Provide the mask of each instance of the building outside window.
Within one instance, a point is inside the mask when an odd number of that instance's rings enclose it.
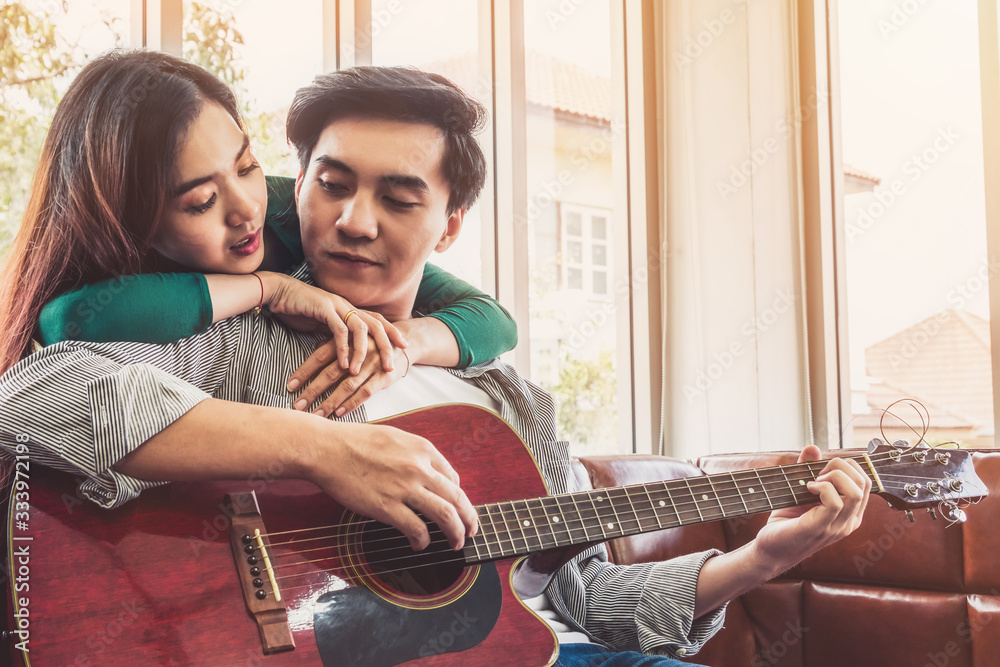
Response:
[[[844,446],[864,446],[873,436],[916,441],[922,428],[920,417],[912,408],[897,406],[883,419],[883,410],[899,398],[911,398],[925,406],[931,422],[926,439],[932,445],[953,441],[965,446],[995,445],[987,280],[997,265],[987,257],[985,192],[977,5],[974,0],[957,0],[946,5],[922,4],[902,26],[891,20],[892,3],[859,0],[839,0],[839,55],[843,158],[845,162],[844,235],[847,287],[846,311],[850,349],[853,440]]]

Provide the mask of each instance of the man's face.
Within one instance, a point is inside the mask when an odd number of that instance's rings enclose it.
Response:
[[[295,190],[305,256],[318,285],[349,300],[355,306],[376,310],[392,321],[409,317],[426,260],[433,250],[440,252],[449,247],[459,233],[465,210],[447,214],[450,189],[440,169],[445,146],[442,132],[433,126],[384,120],[349,118],[332,122],[322,132],[312,152],[307,170],[299,176]]]

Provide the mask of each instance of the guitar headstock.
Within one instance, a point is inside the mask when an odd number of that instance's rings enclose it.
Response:
[[[931,448],[926,445],[911,446],[904,441],[898,441],[892,445],[887,445],[877,438],[869,443],[868,454],[882,487],[877,493],[885,498],[893,508],[907,511],[918,508],[929,508],[933,519],[935,510],[950,521],[965,522],[966,516],[959,503],[981,500],[988,494],[987,488],[975,471],[971,452],[959,449]]]

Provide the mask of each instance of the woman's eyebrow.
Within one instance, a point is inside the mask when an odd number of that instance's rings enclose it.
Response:
[[[173,194],[174,197],[179,197],[194,188],[218,178],[221,175],[217,172],[212,174],[187,181],[176,187]],[[233,163],[237,164],[246,151],[249,146],[250,141],[248,135],[244,134],[243,141]]]

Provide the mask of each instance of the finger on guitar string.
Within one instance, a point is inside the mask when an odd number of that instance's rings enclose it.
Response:
[[[432,491],[423,488],[406,500],[406,505],[421,513],[429,520],[436,524],[447,540],[450,547],[454,550],[460,550],[464,545],[467,529],[464,516],[459,512],[456,502],[445,498],[448,496],[456,497],[456,493],[450,493],[447,488]],[[423,526],[416,544],[411,538],[411,544],[417,551],[426,548],[430,543],[430,535],[425,525]],[[451,484],[442,478],[446,486]],[[464,494],[458,489],[458,493],[464,498]]]
[[[472,537],[478,531],[478,514],[465,493],[460,487],[457,473],[451,470],[451,475],[447,475],[442,472],[440,467],[441,463],[451,468],[442,455],[439,461],[434,462],[435,471],[438,477],[427,488],[435,496],[446,504],[447,508],[442,510],[445,514],[451,525],[463,539],[456,541],[445,525],[438,522],[438,526],[442,529],[454,549],[460,549],[465,537]]]
[[[860,523],[870,490],[870,483],[860,481],[838,466],[827,472],[822,473],[815,482],[809,483],[808,488],[819,496],[820,502],[819,514],[825,516],[827,524],[826,529],[832,540],[846,535],[853,531]]]
[[[335,439],[321,438],[316,449],[305,449],[305,476],[343,505],[366,517],[386,523],[401,531],[417,550],[426,547],[430,540],[426,525],[414,511],[419,511],[439,526],[454,549],[461,549],[467,534],[474,529],[476,516],[469,499],[454,479],[445,474],[450,468],[443,456],[429,440],[409,432],[386,425],[340,423]],[[317,420],[321,433],[329,421]]]
[[[455,504],[459,511],[461,517],[467,528],[466,536],[470,537],[474,536],[478,531],[478,514],[465,494],[461,491],[461,497],[455,497],[451,499]],[[459,475],[444,456],[437,452],[438,456],[434,458],[433,464],[436,470],[446,477],[454,486],[459,492],[461,481]]]

